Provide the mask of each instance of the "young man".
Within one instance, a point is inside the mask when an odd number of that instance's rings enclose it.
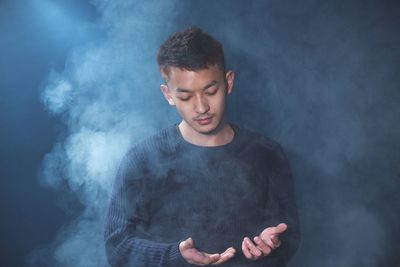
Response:
[[[226,98],[232,91],[234,83],[234,72],[225,70],[223,50],[220,43],[198,28],[190,28],[170,36],[160,48],[157,59],[165,84],[161,85],[161,91],[170,105],[175,106],[182,119],[181,123],[169,127],[131,148],[124,158],[117,174],[106,223],[105,237],[107,257],[112,266],[184,266],[207,265],[242,266],[285,266],[297,249],[300,235],[292,179],[288,163],[279,145],[269,139],[230,123],[224,117]]]

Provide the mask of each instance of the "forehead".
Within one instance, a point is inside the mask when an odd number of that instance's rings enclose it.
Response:
[[[173,88],[177,88],[194,89],[201,88],[213,81],[220,81],[223,77],[223,73],[221,69],[217,65],[213,65],[208,67],[209,68],[194,71],[175,67],[170,67],[169,78],[167,84]]]

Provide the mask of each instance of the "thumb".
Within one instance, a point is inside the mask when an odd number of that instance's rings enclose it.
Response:
[[[189,238],[181,242],[180,245],[181,249],[189,249],[194,247],[194,242],[192,238],[190,236]]]
[[[276,226],[275,231],[276,229],[275,233],[279,234],[282,233],[287,230],[287,225],[284,223],[280,223],[280,224]]]

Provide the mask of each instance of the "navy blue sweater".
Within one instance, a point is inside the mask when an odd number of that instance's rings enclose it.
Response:
[[[232,245],[238,253],[223,266],[285,266],[297,249],[300,236],[291,172],[287,161],[279,145],[272,141],[248,130],[232,125],[235,132],[233,141],[223,146],[211,147],[196,146],[185,141],[182,136],[177,125],[173,125],[131,148],[123,159],[117,174],[106,221],[105,233],[106,251],[109,262],[112,266],[175,266],[190,266],[179,252],[179,242],[192,236],[197,248],[208,253],[220,253]],[[281,235],[282,245],[268,256],[256,261],[247,260],[242,253],[241,248],[243,237],[247,236],[251,239],[267,227],[274,226],[282,222],[288,224],[288,230]]]

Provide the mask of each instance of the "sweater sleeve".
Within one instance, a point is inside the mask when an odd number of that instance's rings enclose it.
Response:
[[[149,266],[161,267],[170,266],[184,266],[186,262],[179,250],[179,242],[175,243],[162,243],[151,240],[151,236],[147,236],[143,226],[149,219],[149,212],[146,208],[146,198],[144,182],[144,173],[137,156],[132,150],[127,153],[122,162],[117,173],[105,225],[105,245],[107,258],[111,266],[136,266],[134,267]]]
[[[267,209],[268,213],[268,220],[272,227],[280,223],[286,223],[288,227],[284,233],[280,235],[281,246],[271,253],[265,260],[269,263],[265,266],[286,266],[289,261],[294,255],[299,247],[300,239],[300,227],[295,197],[294,186],[292,175],[288,161],[281,148],[278,144],[277,146],[276,155],[272,174],[269,180],[269,188]]]

